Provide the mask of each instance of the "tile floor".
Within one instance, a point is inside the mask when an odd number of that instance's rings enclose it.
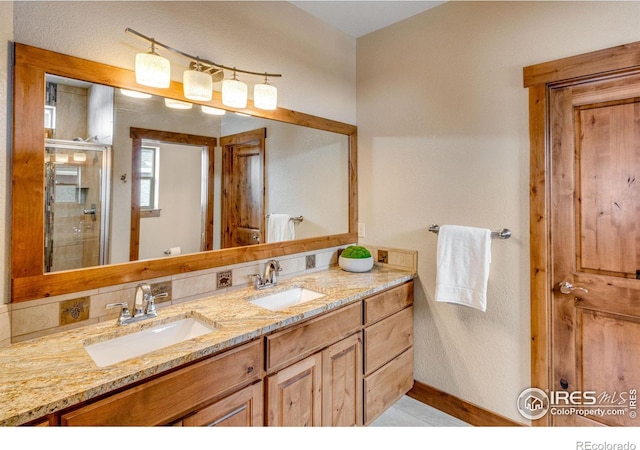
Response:
[[[471,425],[445,413],[405,395],[373,422],[368,426],[375,427],[467,427]]]

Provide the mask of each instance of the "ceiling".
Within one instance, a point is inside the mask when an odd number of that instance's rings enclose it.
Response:
[[[326,1],[304,0],[289,2],[308,13],[341,30],[353,38],[357,38],[442,4],[446,1],[400,0],[389,1],[377,0],[369,0],[347,1],[338,0]]]

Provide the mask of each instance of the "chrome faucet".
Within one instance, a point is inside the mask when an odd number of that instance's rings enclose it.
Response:
[[[146,283],[137,285],[134,299],[133,314],[131,313],[127,302],[113,303],[107,304],[105,308],[109,309],[115,307],[121,307],[121,312],[117,321],[118,325],[124,325],[140,321],[158,316],[155,304],[155,299],[169,296],[167,292],[153,296],[150,285]]]
[[[255,281],[254,286],[257,289],[264,289],[264,288],[277,285],[277,273],[283,270],[277,260],[269,260],[266,264],[264,275],[256,274],[250,275],[255,277]]]

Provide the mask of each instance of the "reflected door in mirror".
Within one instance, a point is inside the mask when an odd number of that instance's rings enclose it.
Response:
[[[264,209],[265,195],[264,171],[266,128],[259,129],[220,138],[223,149],[223,186],[224,190],[222,216],[223,234],[222,247],[226,248],[263,243],[265,215]]]

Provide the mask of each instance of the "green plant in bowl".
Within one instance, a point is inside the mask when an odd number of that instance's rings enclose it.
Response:
[[[365,272],[370,270],[373,266],[373,258],[369,250],[362,246],[352,245],[343,250],[338,260],[339,265],[343,270],[351,272]]]

